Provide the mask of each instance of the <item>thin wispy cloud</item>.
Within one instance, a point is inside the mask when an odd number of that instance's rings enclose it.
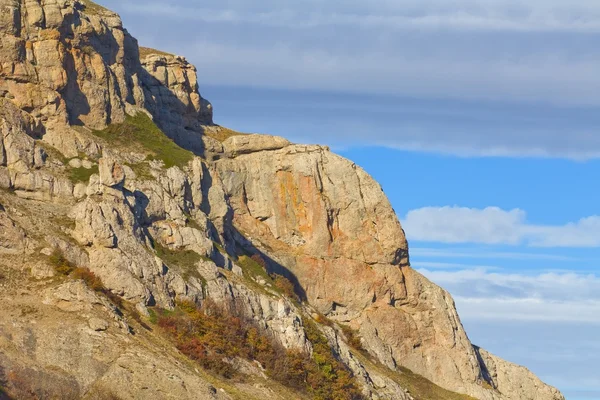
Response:
[[[419,268],[431,269],[435,270],[437,269],[444,270],[455,270],[468,268],[477,269],[488,271],[496,270],[500,270],[503,268],[495,266],[479,265],[475,265],[460,263],[434,262],[435,261],[420,261],[413,263],[412,267]]]
[[[410,252],[413,257],[430,258],[446,258],[473,259],[498,259],[521,260],[540,260],[563,261],[579,261],[579,258],[561,255],[540,253],[489,251],[483,251],[475,249],[446,249],[423,247],[411,247]]]
[[[377,1],[359,4],[350,2],[333,1],[326,6],[309,1],[283,2],[274,3],[266,1],[260,2],[254,7],[233,7],[229,4],[218,5],[213,2],[204,2],[194,5],[184,5],[173,2],[125,3],[124,9],[131,12],[154,15],[169,15],[183,19],[207,22],[228,22],[292,28],[312,28],[333,25],[350,25],[356,27],[403,29],[449,29],[466,30],[534,32],[584,32],[595,33],[600,32],[600,8],[595,4],[584,2],[571,2],[569,9],[559,2],[529,2],[525,4],[511,1],[481,2],[476,6],[470,1],[456,1],[450,7],[444,2],[430,1],[418,2],[402,2],[401,6],[383,1]]]
[[[526,275],[515,273],[499,273],[479,268],[453,271],[443,271],[424,268],[418,270],[435,283],[452,292],[462,317],[469,319],[515,320],[532,321],[564,321],[600,324],[600,277],[594,274],[562,273],[545,272],[535,275]]]
[[[600,247],[600,216],[591,216],[559,226],[529,224],[527,220],[525,211],[517,209],[507,211],[496,207],[481,209],[445,206],[447,207],[426,207],[408,212],[403,221],[403,225],[407,233],[409,240],[446,243],[472,243],[518,245],[526,245],[532,247]]]

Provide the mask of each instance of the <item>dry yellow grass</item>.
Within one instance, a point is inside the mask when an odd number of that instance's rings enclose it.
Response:
[[[246,134],[225,127],[219,126],[211,126],[209,127],[205,127],[204,132],[205,135],[212,138],[222,142],[226,140],[231,137],[240,135],[244,135]]]
[[[139,47],[139,50],[140,58],[144,58],[150,55],[174,56],[173,55],[173,54],[158,50],[146,47]]]

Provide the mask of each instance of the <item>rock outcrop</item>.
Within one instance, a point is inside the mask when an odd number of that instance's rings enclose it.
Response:
[[[434,386],[483,400],[562,400],[562,395],[522,367],[508,363],[470,344],[450,295],[410,268],[408,244],[398,218],[381,188],[364,170],[322,146],[293,144],[284,138],[264,135],[236,135],[219,142],[202,134],[212,122],[212,106],[199,95],[196,69],[181,57],[139,47],[115,14],[87,0],[0,0],[0,287],[0,398],[3,385],[20,397],[99,398],[116,393],[123,399],[151,398],[260,399],[303,398],[302,394],[279,386],[258,367],[231,359],[252,376],[255,384],[225,382],[199,368],[149,325],[155,310],[172,310],[180,305],[213,303],[255,326],[283,349],[309,354],[314,351],[305,322],[310,321],[326,339],[335,357],[349,370],[367,399],[409,400],[419,395],[402,386],[403,369],[410,369]],[[149,127],[160,129],[182,147],[175,155],[148,145],[135,131]],[[269,275],[287,278],[294,286],[295,294],[277,287]],[[364,354],[350,338],[348,332],[357,332]],[[76,268],[83,280],[66,278]]]
[[[89,1],[65,0],[31,1],[3,0],[0,24],[0,95],[8,99],[31,116],[38,134],[44,134],[46,141],[67,155],[76,156],[78,152],[94,152],[86,136],[70,127],[81,124],[92,129],[101,129],[112,123],[122,122],[131,106],[148,109],[165,132],[186,145],[194,145],[194,151],[203,152],[201,134],[203,125],[212,124],[212,107],[198,92],[196,70],[183,57],[147,55],[142,65],[137,42],[123,27],[118,15]]]

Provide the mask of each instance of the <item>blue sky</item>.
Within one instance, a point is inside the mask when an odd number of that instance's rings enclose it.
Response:
[[[198,67],[202,94],[214,103],[216,122],[246,132],[276,133],[295,141],[326,144],[366,169],[382,184],[406,230],[410,243],[412,265],[452,293],[472,341],[507,359],[526,365],[548,382],[562,389],[569,400],[600,399],[600,378],[596,366],[600,356],[600,190],[596,182],[600,172],[600,2],[593,0],[402,0],[256,0],[160,0],[106,0],[101,3],[119,12],[130,31],[144,45],[184,55]]]

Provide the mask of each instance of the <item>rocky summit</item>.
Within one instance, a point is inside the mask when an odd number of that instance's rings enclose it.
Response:
[[[472,344],[463,328],[451,296],[411,268],[405,234],[382,188],[362,168],[321,146],[294,144],[281,137],[240,134],[213,123],[212,105],[199,94],[196,69],[182,57],[138,46],[116,14],[88,0],[0,0],[0,399],[274,399],[559,400],[565,398],[526,369],[503,360]]]

